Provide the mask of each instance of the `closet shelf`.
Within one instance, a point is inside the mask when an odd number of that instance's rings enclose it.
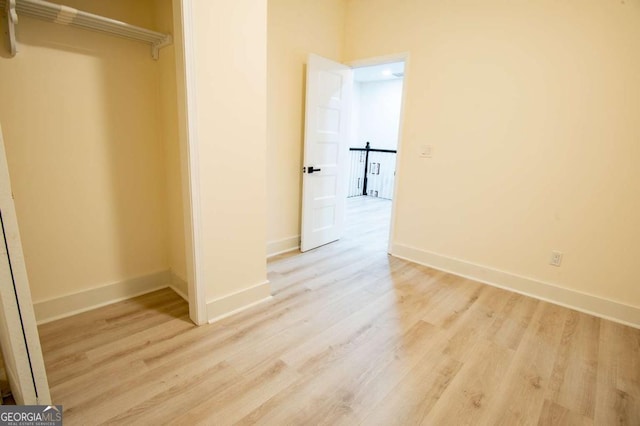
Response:
[[[151,48],[152,57],[157,60],[159,55],[159,49],[172,43],[171,35],[154,31],[105,17],[78,10],[67,6],[40,0],[0,0],[0,10],[4,11],[8,28],[9,48],[11,56],[15,56],[17,49],[15,33],[15,26],[18,22],[18,16],[23,15],[44,20],[50,22],[96,31],[149,44]]]

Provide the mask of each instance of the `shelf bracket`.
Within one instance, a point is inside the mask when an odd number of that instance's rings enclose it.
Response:
[[[7,0],[5,4],[5,9],[7,21],[7,35],[9,52],[11,57],[15,56],[17,52],[17,44],[15,32],[15,26],[18,22],[18,16],[16,10],[16,0]]]
[[[159,50],[162,48],[172,44],[173,40],[171,35],[166,35],[163,39],[157,42],[154,42],[151,47],[152,52],[152,56],[154,60],[158,60],[159,58]]]

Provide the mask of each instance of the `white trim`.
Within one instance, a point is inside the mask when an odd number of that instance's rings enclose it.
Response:
[[[267,242],[266,252],[267,258],[270,258],[282,254],[297,250],[300,248],[300,235],[289,237],[273,241]]]
[[[182,0],[178,2],[182,30],[183,56],[182,61],[177,61],[177,76],[184,76],[184,103],[185,125],[183,138],[186,142],[186,157],[183,161],[183,188],[186,199],[184,207],[185,213],[185,230],[188,236],[186,243],[187,255],[189,309],[191,321],[199,325],[204,324],[207,320],[206,287],[203,279],[202,252],[201,236],[202,232],[200,198],[199,145],[197,129],[197,99],[195,56],[193,31],[194,31],[192,0]]]
[[[270,283],[267,279],[267,281],[239,291],[218,298],[207,303],[208,318],[208,322],[211,323],[256,305],[257,304],[272,299]]]
[[[14,202],[12,194],[10,178],[2,131],[0,126],[0,221],[1,225],[0,248],[0,348],[3,354],[4,366],[15,401],[20,405],[51,404],[51,398],[32,299]]]
[[[178,275],[174,271],[170,271],[170,280],[171,284],[169,286],[170,288],[186,301],[189,302],[188,293],[188,285],[187,280]]]
[[[169,285],[168,287],[184,300],[184,301],[188,303],[188,295],[184,293],[179,289],[173,285]]]
[[[640,307],[636,307],[564,287],[511,273],[434,253],[401,244],[394,244],[391,254],[396,257],[493,286],[511,291],[555,304],[626,325],[636,328],[640,328]]]
[[[125,280],[44,300],[39,301],[34,303],[35,317],[39,325],[118,302],[168,287],[171,280],[171,273],[167,270]]]
[[[402,177],[401,164],[402,156],[404,151],[403,146],[403,131],[405,119],[405,108],[408,91],[408,78],[407,78],[410,60],[408,53],[402,55],[405,65],[405,69],[403,79],[403,90],[401,104],[399,129],[398,130],[398,135],[395,174],[390,222],[390,227],[388,241],[388,250],[389,254],[396,236],[396,225],[395,227],[397,212],[397,200],[400,182]]]
[[[253,307],[272,300],[274,296],[269,296],[255,302],[249,304],[211,319],[207,322],[210,324],[239,313]]]

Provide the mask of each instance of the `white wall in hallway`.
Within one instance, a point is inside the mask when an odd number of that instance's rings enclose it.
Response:
[[[358,117],[354,122],[355,128],[355,146],[364,146],[367,141],[371,141],[371,147],[379,149],[396,149],[398,141],[398,136],[403,86],[403,79],[394,79],[369,82],[358,82],[355,94],[356,98],[354,116]]]

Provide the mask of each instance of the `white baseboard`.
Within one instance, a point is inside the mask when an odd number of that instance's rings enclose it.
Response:
[[[129,279],[74,293],[33,303],[37,324],[42,324],[94,309],[167,287],[171,284],[171,274],[168,270]]]
[[[214,322],[271,299],[271,288],[269,280],[259,284],[237,292],[221,297],[207,303],[207,311],[209,324]]]
[[[300,245],[300,235],[290,237],[270,242],[267,243],[266,254],[267,252],[267,258],[273,257],[277,255],[282,254],[293,251],[299,249]]]
[[[170,271],[170,283],[169,287],[175,292],[183,299],[188,302],[188,283],[185,279],[178,275],[174,271]]]
[[[37,323],[42,324],[74,315],[165,288],[170,288],[184,299],[188,301],[186,281],[171,271],[167,270],[106,285],[34,303],[34,307]],[[271,299],[271,289],[269,281],[265,282],[211,301],[207,303],[208,322],[216,321]]]
[[[576,310],[637,328],[640,328],[640,308],[570,289],[503,271],[445,256],[400,244],[393,244],[391,252],[393,256],[487,284]]]

